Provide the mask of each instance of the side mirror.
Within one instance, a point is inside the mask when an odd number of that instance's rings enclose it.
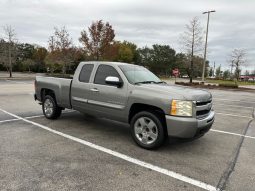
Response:
[[[118,77],[108,76],[108,78],[107,76],[105,80],[106,84],[117,86],[118,88],[122,86],[123,84],[119,79]]]

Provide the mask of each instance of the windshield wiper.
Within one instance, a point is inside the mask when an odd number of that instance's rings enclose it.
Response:
[[[161,81],[157,82],[154,83],[158,84],[166,84],[166,82],[164,81]]]
[[[134,83],[136,84],[144,84],[157,83],[154,81],[143,81],[139,82]]]
[[[134,84],[149,84],[153,83],[157,84],[166,83],[162,81],[157,82],[153,81],[140,81],[142,82],[137,82]]]

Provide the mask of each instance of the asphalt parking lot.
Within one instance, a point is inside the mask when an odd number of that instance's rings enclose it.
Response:
[[[214,90],[210,90],[213,95],[213,101],[216,118],[211,131],[200,139],[190,142],[186,142],[175,139],[169,139],[160,149],[153,151],[145,150],[135,145],[130,135],[128,125],[104,119],[92,118],[75,111],[65,111],[59,119],[54,121],[48,120],[42,116],[41,106],[33,100],[33,81],[12,81],[0,80],[0,190],[154,190],[254,190],[255,184],[255,122],[254,118],[255,92],[249,92]]]

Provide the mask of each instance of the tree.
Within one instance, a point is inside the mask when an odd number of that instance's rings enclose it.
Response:
[[[229,70],[225,70],[223,73],[223,79],[225,80],[229,78],[230,78],[230,71]]]
[[[38,72],[44,72],[45,70],[45,59],[47,55],[47,53],[48,53],[46,48],[42,47],[36,47],[33,54],[33,59],[35,63],[35,71]]]
[[[146,47],[138,49],[137,52],[138,52],[137,63],[149,68],[151,70],[155,73],[159,75],[164,75],[168,76],[171,72],[177,66],[176,61],[175,55],[176,53],[174,49],[173,49],[168,45],[163,45],[155,44],[150,48]]]
[[[46,65],[50,68],[51,72],[58,70],[61,66],[62,72],[62,73],[66,74],[67,68],[70,68],[70,65],[72,61],[72,51],[70,51],[72,48],[72,39],[71,39],[69,34],[65,27],[60,28],[62,29],[54,28],[54,35],[49,37],[48,44],[49,53],[45,59],[46,63]]]
[[[119,47],[117,59],[116,61],[118,61],[130,63],[135,63],[137,60],[138,55],[137,54],[137,46],[133,43],[127,41],[123,41],[125,42],[119,43]]]
[[[28,63],[27,60],[31,60],[30,61],[33,59],[33,55],[35,50],[35,45],[34,45],[27,43],[18,43],[16,46],[16,64],[13,65],[13,70],[21,71],[29,69],[28,68],[23,66],[28,65],[23,63]],[[33,64],[30,64],[30,66],[29,70],[33,70]],[[24,62],[25,61],[27,62]]]
[[[89,36],[86,30],[81,31],[81,36],[79,40],[83,45],[86,52],[88,52],[89,55],[92,59],[97,60],[102,60],[107,50],[113,42],[115,35],[114,31],[112,27],[108,22],[104,23],[103,22],[102,20],[98,20],[100,21],[93,22],[89,28],[88,26]]]
[[[216,68],[216,73],[215,71],[216,78],[220,78],[221,74],[221,66],[220,66]]]
[[[151,66],[152,60],[152,54],[153,50],[147,47],[142,47],[144,48],[140,48],[136,51],[138,51],[138,59],[137,63],[140,65],[147,67],[149,67],[150,64]]]
[[[27,58],[29,59],[24,59],[26,60],[22,61],[22,65],[23,71],[26,71],[31,72],[31,68],[33,67],[35,63],[34,60]]]
[[[76,68],[80,62],[88,59],[86,53],[82,48],[74,47],[73,47],[69,49],[69,51],[71,55],[71,57],[70,57],[72,61],[71,61],[69,66],[68,64],[68,73],[69,73],[73,74]]]
[[[23,60],[28,58],[32,58],[35,50],[35,45],[34,45],[27,43],[20,43],[16,45],[18,53],[17,54],[17,59],[23,61]]]
[[[9,75],[10,79],[12,76],[12,72],[13,64],[15,61],[14,54],[15,56],[15,51],[16,47],[15,47],[17,39],[16,41],[16,35],[14,30],[11,25],[6,25],[4,28],[4,32],[6,36],[6,40],[8,45],[8,67]]]
[[[211,66],[209,72],[209,77],[213,77],[213,68]]]
[[[137,49],[137,45],[131,42],[125,41],[122,43],[131,50],[132,54],[132,61],[131,62],[136,64],[138,59],[138,55],[139,57]]]
[[[9,66],[8,55],[8,44],[4,39],[0,39],[0,60],[1,68],[6,69],[8,71],[9,71],[9,67],[7,66]]]
[[[193,70],[193,77],[200,77],[202,76],[202,72],[201,68],[203,68],[203,64],[204,60],[201,56],[194,56],[193,61],[194,65]],[[205,77],[207,77],[208,73],[209,61],[206,61],[205,70]]]
[[[190,76],[189,74],[190,79],[190,83],[192,83],[192,81],[194,73],[194,66],[193,68],[194,62],[194,55],[201,51],[202,39],[202,31],[199,20],[195,16],[190,22],[190,23],[185,26],[186,30],[181,36],[181,42],[183,45],[185,50],[189,56],[190,58]]]
[[[176,66],[179,70],[180,74],[180,76],[188,75],[189,77],[190,73],[189,66],[190,65],[189,60],[186,54],[181,53],[177,53],[175,57],[175,60]]]
[[[234,49],[231,54],[230,56],[230,60],[231,64],[235,69],[235,78],[238,80],[240,76],[241,72],[241,68],[246,62],[246,51],[243,49]]]
[[[136,45],[130,42],[126,41],[121,42],[119,41],[114,41],[104,53],[103,60],[112,61],[124,62],[129,63],[135,63],[137,58],[137,50]]]
[[[152,55],[152,62],[150,65],[150,69],[154,72],[161,75],[166,75],[167,77],[176,66],[175,63],[175,55],[176,53],[174,49],[173,49],[168,45],[161,45],[155,44],[154,46],[153,44]]]
[[[133,59],[133,53],[130,47],[125,44],[120,44],[119,50],[118,53],[118,61],[124,62],[131,63]]]

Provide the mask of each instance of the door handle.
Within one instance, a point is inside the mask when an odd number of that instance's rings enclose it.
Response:
[[[98,92],[100,91],[96,88],[92,88],[91,90],[90,88],[90,91],[94,92]]]

